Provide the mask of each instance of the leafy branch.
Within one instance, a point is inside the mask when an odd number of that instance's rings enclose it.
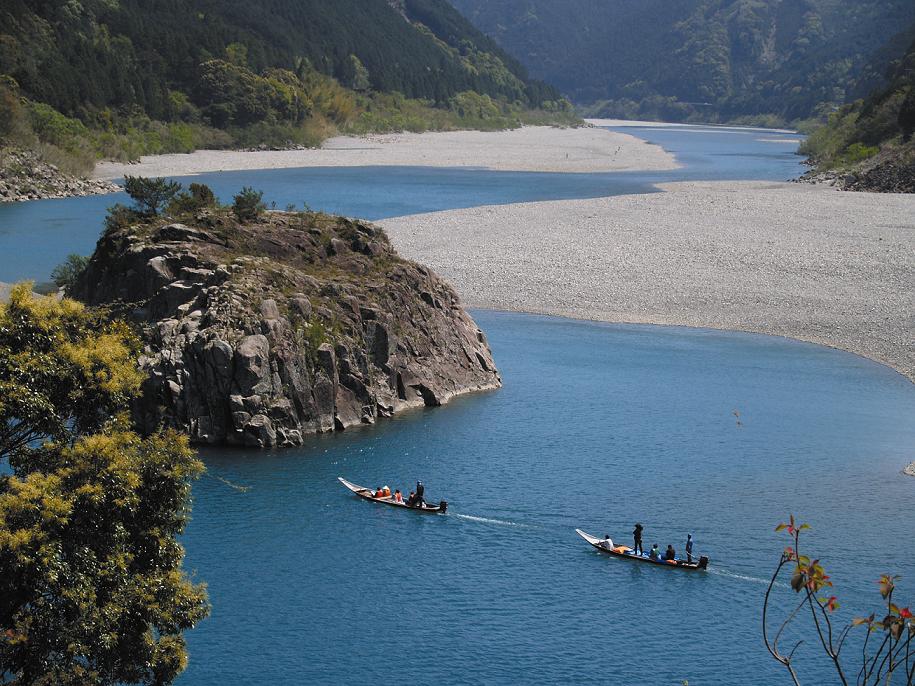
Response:
[[[794,662],[795,652],[805,641],[799,640],[785,653],[779,646],[779,642],[786,630],[802,612],[809,609],[819,644],[832,663],[841,684],[847,686],[851,683],[841,657],[843,648],[850,633],[857,627],[866,627],[867,632],[862,643],[861,664],[854,682],[857,686],[884,683],[889,684],[893,675],[904,674],[906,686],[912,686],[915,681],[915,655],[912,651],[912,642],[915,637],[915,624],[912,613],[908,607],[901,608],[892,601],[898,576],[884,575],[877,581],[885,606],[883,619],[877,619],[877,613],[855,619],[840,628],[834,620],[836,611],[841,607],[836,595],[827,595],[833,584],[820,561],[801,553],[801,533],[811,528],[807,523],[798,524],[792,514],[787,523],[781,523],[776,528],[776,532],[785,532],[792,542],[784,549],[766,591],[763,604],[762,625],[764,643],[771,656],[786,668],[794,684],[801,686]],[[791,571],[790,588],[801,597],[799,602],[781,623],[773,636],[769,630],[770,603],[773,590],[780,576]],[[871,636],[883,634],[875,650],[870,653]]]

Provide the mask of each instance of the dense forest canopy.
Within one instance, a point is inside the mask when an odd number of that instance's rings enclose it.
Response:
[[[905,0],[575,0],[559,3],[549,0],[451,0],[458,9],[522,61],[536,77],[548,80],[581,105],[599,103],[592,111],[621,116],[653,116],[670,119],[696,118],[730,120],[749,115],[772,115],[786,122],[817,115],[826,106],[843,103],[850,95],[862,96],[858,83],[862,76],[881,77],[893,50],[880,50],[892,36],[915,21],[915,2]],[[893,42],[898,52],[907,42],[902,35]]]
[[[525,69],[459,14],[446,0],[35,0],[8,0],[0,4],[0,147],[38,150],[43,159],[76,174],[87,171],[98,158],[133,159],[141,155],[225,147],[315,145],[334,133],[468,128],[499,129],[531,121],[576,121],[569,105],[551,85],[529,79]]]
[[[915,192],[915,24],[908,32],[912,40],[904,54],[889,61],[889,66],[882,78],[883,85],[864,98],[851,102],[831,114],[826,125],[813,132],[801,150],[811,156],[821,169],[854,169],[855,173],[850,183],[851,187],[869,190],[886,190],[900,192]]]
[[[399,11],[384,0],[260,0],[254,3],[247,0],[97,0],[28,2],[11,0],[0,12],[0,72],[13,76],[26,96],[46,103],[66,114],[78,114],[81,108],[138,106],[158,120],[175,116],[172,89],[194,96],[201,76],[201,64],[225,56],[227,45],[243,45],[245,66],[258,75],[270,68],[294,69],[305,60],[319,72],[344,81],[353,77],[352,55],[365,67],[371,89],[443,102],[457,93],[470,90],[532,104],[556,97],[550,87],[529,83],[523,69],[441,0],[404,0]],[[493,69],[480,68],[481,54],[493,62]]]

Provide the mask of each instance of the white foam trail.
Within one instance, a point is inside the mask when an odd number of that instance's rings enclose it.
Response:
[[[768,586],[771,580],[744,575],[717,568],[712,567],[707,570],[710,574],[714,574],[757,584]],[[775,587],[790,588],[789,584],[781,582],[776,582]]]
[[[455,514],[451,516],[463,519],[476,522],[500,525],[502,526],[521,527],[528,527],[531,525],[528,525],[511,521],[476,516],[463,514]]]

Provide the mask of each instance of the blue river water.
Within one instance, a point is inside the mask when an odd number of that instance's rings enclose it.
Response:
[[[206,451],[209,475],[195,485],[194,518],[186,534],[187,566],[209,583],[213,616],[189,634],[190,664],[181,685],[339,683],[375,678],[454,684],[571,683],[689,684],[787,683],[782,669],[764,652],[759,629],[764,582],[785,543],[772,529],[792,511],[814,526],[810,539],[834,577],[846,618],[877,605],[876,576],[890,570],[904,575],[900,596],[912,597],[915,565],[910,555],[913,480],[899,473],[915,447],[915,386],[891,370],[850,354],[773,337],[646,326],[612,326],[541,317],[480,311],[472,313],[489,337],[505,388],[333,437],[317,438],[301,449],[270,453]],[[575,528],[628,541],[636,519],[645,524],[645,542],[682,548],[687,531],[712,561],[709,573],[678,572],[607,558],[577,538]],[[362,501],[335,482],[338,475],[364,485],[408,488],[422,478],[430,500],[448,499],[448,515],[420,515]],[[812,650],[799,656],[804,683],[831,684],[828,665]]]
[[[915,386],[888,368],[844,352],[773,337],[664,327],[607,325],[479,310],[473,314],[488,336],[506,385],[498,391],[462,397],[441,408],[411,412],[377,425],[312,439],[300,449],[261,453],[220,449],[201,452],[209,472],[195,485],[193,518],[184,537],[189,571],[209,585],[213,614],[187,635],[191,659],[179,685],[346,683],[371,679],[456,684],[574,683],[681,684],[787,684],[786,673],[765,653],[760,636],[760,609],[766,581],[786,541],[772,529],[792,511],[811,523],[810,547],[833,575],[843,620],[878,608],[877,577],[885,572],[901,573],[900,599],[915,597],[915,562],[910,555],[915,481],[899,472],[915,455]],[[280,206],[293,203],[373,218],[470,205],[654,191],[652,184],[673,180],[790,178],[803,170],[787,134],[729,128],[624,128],[675,152],[684,167],[667,173],[511,174],[479,170],[335,169],[240,172],[199,176],[225,199],[241,185],[255,185]],[[107,197],[0,206],[0,281],[46,274],[67,252],[91,252],[105,207],[119,198]],[[627,542],[635,520],[645,524],[645,542],[682,548],[687,531],[712,561],[708,573],[682,573],[604,557],[575,535],[575,527]],[[419,515],[361,501],[337,484],[338,475],[368,486],[410,487],[418,477],[426,481],[428,498],[449,500],[448,515]],[[828,684],[835,681],[809,635],[797,658],[803,683]],[[792,591],[779,587],[775,609],[786,611]],[[803,621],[785,644],[809,630]]]
[[[677,127],[673,128],[626,128],[618,130],[647,138],[676,154],[684,166],[673,171],[588,174],[537,173],[419,167],[363,167],[280,169],[212,173],[177,179],[186,183],[196,181],[209,184],[223,201],[228,201],[244,185],[263,190],[265,199],[281,209],[290,204],[373,220],[417,213],[491,204],[597,197],[655,191],[655,183],[685,180],[785,180],[803,173],[802,159],[795,154],[798,136],[771,131],[704,127]],[[0,281],[7,282],[29,278],[41,281],[70,253],[92,254],[107,208],[116,203],[130,203],[125,193],[107,195],[23,203],[0,203],[0,256],[7,256],[0,264]]]

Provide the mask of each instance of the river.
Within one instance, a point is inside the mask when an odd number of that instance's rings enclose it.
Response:
[[[312,438],[300,449],[262,453],[216,449],[201,452],[209,471],[194,487],[194,516],[184,538],[188,569],[209,585],[213,615],[188,634],[190,665],[178,682],[183,685],[341,683],[367,679],[454,683],[778,684],[788,676],[765,652],[760,638],[760,612],[765,583],[786,541],[772,529],[792,511],[814,525],[809,544],[833,575],[843,620],[877,607],[876,577],[887,571],[902,574],[900,597],[913,597],[915,565],[907,553],[915,518],[910,504],[915,481],[899,474],[915,446],[915,386],[890,369],[847,353],[779,338],[678,328],[608,325],[476,310],[504,377],[504,388],[337,435]],[[655,181],[789,178],[802,169],[786,134],[735,129],[657,127],[633,132],[672,150],[684,166],[668,173],[518,174],[477,170],[380,169],[284,170],[203,175],[223,198],[243,184],[265,189],[266,199],[375,218],[479,204],[650,192]],[[106,197],[0,206],[0,281],[43,275],[67,253],[91,251],[105,206],[118,198]],[[627,541],[636,520],[645,526],[645,542],[682,548],[687,531],[712,561],[708,573],[682,573],[606,558],[577,538],[574,528]],[[360,501],[335,482],[338,475],[369,486],[409,487],[420,477],[430,499],[448,499],[448,515],[422,516]],[[797,658],[804,683],[832,683],[830,668],[809,639]],[[777,605],[783,609],[792,592],[780,587]]]

